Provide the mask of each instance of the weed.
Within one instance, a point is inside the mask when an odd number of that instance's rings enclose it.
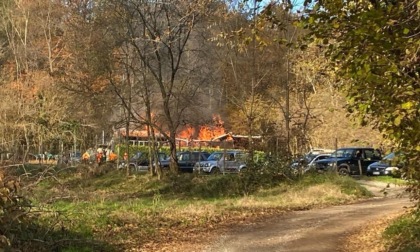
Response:
[[[159,204],[161,200],[161,196],[158,190],[153,196],[153,209],[156,209]]]

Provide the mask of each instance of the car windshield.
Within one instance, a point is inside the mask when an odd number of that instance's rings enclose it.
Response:
[[[142,153],[140,152],[135,153],[132,157],[132,159],[139,159],[142,155]]]
[[[317,156],[313,154],[309,154],[304,157],[308,163],[312,161],[312,160]]]
[[[396,153],[392,152],[391,153],[387,155],[382,159],[385,160],[391,160],[395,158],[395,154]]]
[[[223,153],[219,152],[214,152],[216,153],[212,153],[208,158],[207,161],[217,161],[221,159],[223,155]]]
[[[313,162],[320,160],[330,158],[330,155],[319,155],[317,156],[310,161],[315,161]]]

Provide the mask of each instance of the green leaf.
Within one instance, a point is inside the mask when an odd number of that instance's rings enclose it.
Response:
[[[404,28],[403,33],[405,35],[406,35],[411,31],[407,28]]]

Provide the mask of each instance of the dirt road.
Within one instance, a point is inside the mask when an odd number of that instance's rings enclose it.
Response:
[[[248,252],[301,251],[339,251],[343,241],[349,233],[360,228],[365,224],[390,214],[404,210],[404,208],[412,205],[406,195],[401,195],[403,188],[378,182],[360,182],[376,195],[375,198],[363,202],[352,204],[305,211],[287,213],[279,217],[272,218],[260,223],[236,227],[217,237],[212,244],[210,244],[201,250],[207,252]]]

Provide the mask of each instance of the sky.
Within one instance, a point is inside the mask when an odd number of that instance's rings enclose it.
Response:
[[[295,11],[296,11],[302,8],[305,0],[291,0],[292,5],[294,6],[293,9]],[[272,2],[275,2],[280,3],[285,1],[283,0],[262,0],[260,4],[262,10],[264,5],[265,6]],[[234,3],[233,4],[234,6],[238,4],[239,2],[243,2],[245,0],[233,0],[229,1]],[[254,1],[252,0],[248,0],[248,6],[252,6]]]

